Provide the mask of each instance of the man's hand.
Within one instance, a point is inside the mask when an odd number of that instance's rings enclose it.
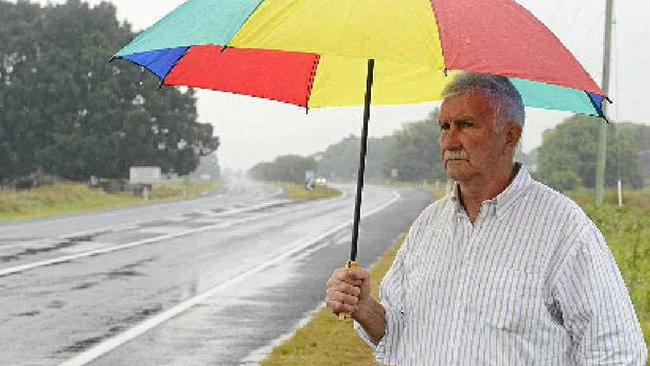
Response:
[[[327,292],[326,301],[327,305],[335,314],[344,313],[350,313],[354,319],[358,321],[364,314],[368,312],[367,306],[372,300],[370,296],[370,279],[369,272],[364,268],[350,269],[352,268],[342,268],[334,271],[327,283]]]

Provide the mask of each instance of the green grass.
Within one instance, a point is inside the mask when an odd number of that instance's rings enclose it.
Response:
[[[154,185],[153,189],[150,195],[151,200],[174,200],[195,197],[205,192],[213,191],[221,187],[219,184],[214,182],[179,181],[178,181],[172,181],[168,182],[164,182]]]
[[[276,183],[274,185],[284,190],[287,194],[289,199],[299,201],[312,200],[328,198],[332,198],[340,196],[342,192],[336,189],[321,185],[316,185],[313,191],[306,190],[303,185],[294,184],[288,183]]]
[[[0,222],[39,218],[110,208],[116,208],[144,204],[143,198],[135,197],[131,193],[108,194],[100,189],[93,189],[84,184],[76,183],[58,183],[52,186],[43,187],[27,191],[0,191]],[[165,182],[155,185],[150,197],[150,202],[173,200],[193,197],[203,192],[218,189],[217,183],[192,182],[188,183],[182,182]],[[187,196],[183,195],[185,185]]]
[[[650,341],[650,191],[646,189],[642,191],[625,191],[623,195],[625,207],[618,207],[616,191],[606,191],[604,206],[597,206],[593,204],[593,196],[590,192],[582,191],[576,192],[572,196],[582,207],[603,233],[621,271],[628,289],[644,332],[645,339]]]
[[[572,198],[578,202],[603,233],[615,257],[627,285],[644,333],[646,340],[650,340],[650,190],[640,191],[624,191],[626,206],[622,208],[616,207],[616,192],[607,192],[604,206],[597,207],[592,204],[593,194],[585,190],[572,193]],[[262,362],[262,366],[337,365],[345,366],[350,365],[366,366],[375,365],[371,349],[357,336],[350,323],[343,323],[333,316],[329,309],[325,308],[318,312],[310,322],[296,333],[294,337],[274,349],[271,355]],[[386,253],[371,272],[373,287],[373,294],[377,297],[378,284],[392,263],[395,253],[401,244],[401,240],[395,247]],[[436,197],[443,193],[438,191]],[[428,187],[432,191],[436,191],[432,187]]]

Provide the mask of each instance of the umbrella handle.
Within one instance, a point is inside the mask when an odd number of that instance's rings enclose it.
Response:
[[[351,318],[351,314],[349,313],[339,313],[338,316],[340,321],[349,321]],[[346,268],[355,269],[359,268],[359,266],[358,262],[349,260],[351,261],[347,261]]]

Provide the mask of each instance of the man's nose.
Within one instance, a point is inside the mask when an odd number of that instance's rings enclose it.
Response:
[[[445,150],[452,150],[460,148],[460,142],[458,136],[457,130],[451,127],[450,129],[441,134],[441,147]]]

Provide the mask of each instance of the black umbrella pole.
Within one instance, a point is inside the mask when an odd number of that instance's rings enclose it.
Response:
[[[364,109],[363,122],[363,126],[360,144],[360,156],[358,173],[357,178],[357,187],[354,216],[350,260],[352,262],[356,262],[357,256],[359,229],[361,214],[362,196],[364,184],[365,167],[366,163],[368,131],[369,127],[370,112],[370,108],[372,97],[372,89],[374,78],[374,59],[368,59],[368,65]]]
[[[368,130],[370,115],[370,108],[372,97],[372,89],[374,77],[374,59],[368,59],[368,65],[365,100],[364,107],[363,125],[360,146],[360,158],[357,179],[357,190],[356,195],[352,237],[350,259],[347,263],[347,268],[357,268],[358,265],[356,261],[357,257],[358,238],[359,234],[359,226],[361,215],[362,195],[364,183],[365,165],[366,161],[367,149]],[[339,320],[347,320],[351,318],[351,315],[346,313],[339,313]]]

